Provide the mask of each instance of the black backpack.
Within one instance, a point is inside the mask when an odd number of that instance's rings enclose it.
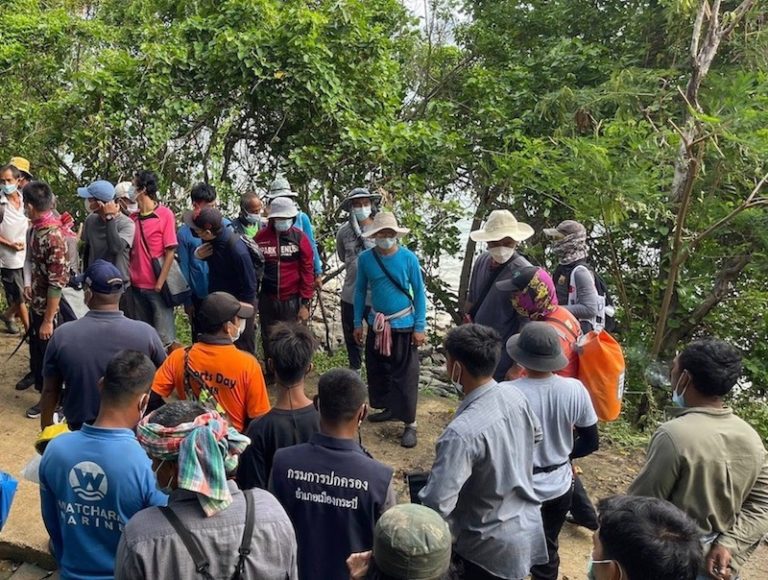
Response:
[[[605,298],[604,323],[604,329],[610,333],[613,333],[618,326],[615,316],[615,310],[614,303],[609,292],[608,287],[605,281],[597,272],[590,268],[594,276],[597,293]]]

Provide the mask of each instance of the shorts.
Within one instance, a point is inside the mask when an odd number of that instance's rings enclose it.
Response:
[[[11,306],[22,303],[23,298],[23,268],[13,269],[0,268],[0,278],[6,295],[6,299],[9,305]]]

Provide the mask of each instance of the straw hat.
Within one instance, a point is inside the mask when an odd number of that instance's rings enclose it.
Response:
[[[394,231],[397,237],[400,237],[405,234],[409,233],[410,229],[399,227],[397,220],[393,213],[384,211],[376,213],[371,228],[362,233],[363,237],[373,237],[380,231],[389,229]]]
[[[518,242],[526,240],[534,234],[534,229],[527,224],[517,221],[513,214],[507,210],[493,210],[489,216],[485,224],[484,228],[471,232],[470,237],[473,241],[480,242],[500,241],[506,238],[510,238]]]

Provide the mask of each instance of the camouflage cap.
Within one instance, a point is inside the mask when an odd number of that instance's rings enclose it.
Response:
[[[400,504],[383,513],[375,528],[373,554],[376,565],[382,573],[402,580],[432,580],[441,577],[448,569],[450,564],[452,540],[448,525],[436,512],[424,506],[413,504]]]

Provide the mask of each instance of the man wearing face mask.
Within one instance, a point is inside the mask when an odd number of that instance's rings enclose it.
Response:
[[[137,445],[133,430],[144,414],[149,398],[148,392],[155,370],[153,363],[147,356],[137,351],[126,350],[120,352],[110,361],[98,383],[101,399],[98,415],[92,424],[84,425],[80,431],[60,435],[49,443],[42,458],[39,471],[42,516],[51,540],[53,551],[63,578],[99,579],[114,577],[115,557],[123,528],[134,515],[147,507],[167,505],[167,497],[157,489],[151,463],[145,452]]]
[[[406,228],[401,228],[392,212],[379,212],[364,236],[375,240],[376,246],[360,254],[355,288],[354,319],[354,335],[358,344],[363,344],[363,317],[366,311],[366,303],[369,292],[371,307],[366,318],[368,329],[365,345],[367,377],[371,406],[382,410],[369,418],[371,422],[401,421],[405,424],[400,444],[408,449],[417,446],[416,413],[418,397],[419,365],[418,347],[426,343],[426,294],[418,257],[407,248],[398,244],[398,238],[410,231]]]
[[[735,578],[745,562],[768,531],[768,456],[758,433],[724,404],[724,397],[730,393],[742,375],[741,355],[734,346],[719,340],[710,339],[691,343],[674,359],[670,375],[673,392],[672,398],[677,410],[673,411],[673,418],[661,425],[654,434],[648,448],[646,463],[627,493],[668,500],[689,515],[700,527],[706,558],[701,578]]]
[[[95,260],[77,280],[83,284],[86,304],[91,310],[80,319],[70,322],[59,327],[53,335],[46,350],[43,368],[43,391],[41,401],[41,429],[53,424],[53,414],[62,397],[64,384],[67,392],[63,402],[63,410],[71,430],[75,430],[95,419],[99,410],[100,398],[97,384],[100,377],[104,376],[107,365],[122,350],[127,349],[145,353],[158,368],[167,357],[156,330],[146,323],[126,318],[119,308],[124,286],[121,272],[112,264],[103,260]]]
[[[294,223],[299,211],[290,197],[280,197],[273,200],[269,207],[269,219],[268,226],[260,230],[255,239],[264,256],[265,266],[259,297],[259,312],[261,331],[265,360],[271,357],[269,342],[269,330],[275,322],[306,322],[309,318],[309,306],[314,293],[313,278],[312,247],[308,237]]]
[[[255,306],[257,283],[256,271],[249,251],[244,241],[228,227],[219,210],[212,207],[204,207],[197,213],[188,217],[190,230],[203,243],[194,254],[203,258],[207,266],[207,292],[226,292],[232,295],[238,300]],[[235,343],[238,348],[251,354],[255,354],[255,312],[253,317],[247,319],[245,329]]]
[[[118,183],[115,187],[115,199],[119,206],[122,213],[129,217],[134,213],[138,211],[138,205],[136,201],[136,189],[132,182],[128,181]]]
[[[232,228],[234,232],[252,239],[258,233],[262,226],[266,225],[262,216],[263,206],[263,202],[255,192],[249,191],[241,196],[239,204],[240,208],[240,212],[238,216],[232,223]]]
[[[336,250],[339,258],[345,266],[345,275],[341,293],[341,318],[344,337],[350,369],[358,371],[362,368],[362,349],[354,337],[354,298],[358,256],[362,251],[375,247],[375,241],[362,235],[372,226],[377,204],[380,199],[379,194],[371,194],[366,188],[357,188],[352,190],[345,200],[341,203],[341,209],[349,213],[348,221],[339,228],[336,238]],[[366,301],[366,308],[370,309],[370,296]],[[363,314],[367,318],[367,311]]]
[[[697,525],[685,513],[668,502],[660,499],[617,495],[599,501],[599,528],[593,536],[593,549],[587,571],[587,580],[694,580],[703,560]]]
[[[346,561],[350,553],[372,550],[375,524],[385,511],[396,504],[392,468],[373,459],[359,444],[359,427],[367,413],[365,386],[357,374],[347,369],[333,369],[320,377],[316,402],[320,415],[320,432],[313,435],[309,442],[278,450],[274,456],[270,488],[293,522],[298,542],[299,576],[302,580],[348,580]]]
[[[26,256],[26,241],[29,223],[25,214],[21,194],[21,172],[14,166],[10,164],[0,168],[0,185],[2,189],[0,197],[0,277],[5,293],[8,309],[0,315],[0,321],[4,322],[7,333],[18,334],[19,330],[14,321],[15,316],[20,318],[25,330],[29,327],[29,314],[23,298],[23,269]]]
[[[541,426],[526,398],[510,383],[500,385],[491,377],[500,357],[501,344],[499,334],[491,328],[476,324],[466,324],[451,330],[445,338],[446,363],[451,382],[464,396],[455,416],[437,441],[435,461],[426,486],[419,494],[422,503],[438,512],[449,523],[454,538],[453,555],[461,578],[468,580],[521,579],[527,576],[533,565],[546,563],[548,558],[539,500],[534,487],[532,470],[535,446],[542,441]]]
[[[519,332],[524,321],[515,309],[510,300],[510,293],[499,289],[497,283],[511,280],[515,273],[521,268],[531,266],[530,262],[516,251],[518,243],[527,239],[533,235],[534,231],[529,225],[520,222],[507,210],[493,210],[489,216],[483,228],[470,233],[470,238],[475,242],[487,242],[487,250],[476,259],[472,269],[466,303],[464,308],[466,320],[494,328],[500,335],[504,343],[513,335]],[[498,382],[503,380],[512,363],[506,351],[502,351],[499,363],[494,373],[494,377]]]
[[[225,415],[232,426],[240,432],[244,432],[251,420],[261,416],[271,409],[264,379],[260,365],[254,356],[236,348],[234,344],[245,328],[246,320],[254,315],[254,306],[239,301],[231,295],[224,292],[212,292],[202,303],[198,310],[196,323],[200,331],[199,340],[190,347],[173,351],[157,372],[152,388],[151,411],[163,404],[162,398],[169,397],[175,390],[179,399],[195,400]]]

